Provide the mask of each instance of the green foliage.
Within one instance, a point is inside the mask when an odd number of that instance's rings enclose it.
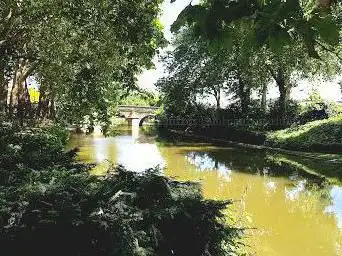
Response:
[[[131,93],[126,97],[125,97],[119,102],[121,106],[122,105],[127,105],[146,106],[160,106],[161,102],[159,97],[157,96],[152,92],[141,90],[137,91],[135,91]]]
[[[232,202],[221,202],[204,200],[198,184],[176,182],[162,176],[158,170],[150,170],[140,173],[129,172],[122,167],[111,167],[105,176],[92,176],[88,174],[90,166],[73,163],[73,154],[64,152],[63,148],[66,137],[64,131],[57,127],[21,132],[3,124],[0,129],[2,153],[0,163],[0,248],[5,252],[15,256],[24,254],[33,255],[92,255],[145,255],[191,255],[198,256],[207,254],[216,255],[235,255],[239,245],[238,240],[242,231],[228,225],[222,211]]]
[[[193,190],[193,185],[173,182],[150,171],[144,174],[131,173],[119,168],[106,177],[92,177],[84,173],[77,174],[64,170],[44,171],[30,175],[30,180],[22,187],[1,188],[0,216],[3,223],[0,240],[1,248],[13,255],[20,255],[27,253],[34,255],[46,255],[47,250],[52,255],[169,255],[173,253],[177,255],[202,255],[206,252],[216,255],[231,255],[232,249],[222,249],[222,242],[231,242],[238,234],[238,230],[226,226],[222,211],[228,204],[223,202],[203,201],[197,189]]]
[[[284,116],[280,111],[280,104],[279,100],[274,100],[276,101],[270,101],[269,106],[269,112],[266,116],[270,121],[272,120],[276,120],[285,119],[291,122],[294,122],[299,115],[300,113],[300,107],[298,103],[298,102],[291,100],[288,101],[286,111]],[[278,128],[279,130],[279,127],[275,127],[273,128]]]
[[[20,130],[11,124],[3,125],[2,123],[0,136],[1,140],[1,144],[0,167],[9,170],[13,170],[23,168],[32,168],[38,170],[50,166],[72,161],[74,154],[70,151],[67,155],[64,151],[64,147],[68,138],[68,134],[65,130],[58,126],[49,127],[40,129],[35,128],[23,130],[25,131]]]
[[[226,33],[231,23],[241,20],[248,20],[254,27],[256,43],[261,46],[266,45],[271,49],[276,50],[294,42],[300,42],[305,45],[308,53],[312,57],[319,58],[317,47],[324,45],[337,46],[340,40],[339,30],[341,25],[341,20],[339,16],[339,11],[341,7],[339,3],[333,3],[326,8],[324,8],[311,0],[304,1],[292,0],[285,1],[277,0],[264,1],[252,0],[229,1],[221,0],[206,0],[197,5],[192,6],[191,4],[184,9],[172,27],[173,31],[177,31],[182,27],[186,25],[191,26],[197,31],[199,35],[212,40],[219,40],[231,35]]]
[[[337,115],[339,116],[332,117],[328,119],[310,122],[304,125],[292,127],[287,129],[269,133],[267,137],[267,141],[266,144],[273,147],[311,151],[311,150],[324,151],[328,151],[333,152],[340,151],[342,147],[342,115]]]
[[[122,95],[136,88],[136,76],[145,68],[153,67],[152,59],[158,49],[164,42],[162,30],[158,22],[161,0],[145,1],[141,0],[133,1],[100,1],[93,0],[89,1],[69,0],[62,3],[50,0],[40,0],[19,2],[18,1],[0,1],[0,74],[3,70],[6,75],[6,82],[0,84],[0,88],[7,86],[10,79],[14,77],[22,68],[24,72],[23,79],[30,75],[34,75],[40,86],[41,103],[52,102],[57,111],[57,117],[76,123],[86,115],[97,113],[98,118],[107,119],[107,108],[117,103]]]
[[[187,27],[178,34],[174,43],[175,49],[164,58],[168,71],[169,75],[159,80],[157,86],[165,97],[165,110],[171,114],[176,115],[187,113],[197,107],[211,100],[215,103],[217,110],[221,109],[221,102],[225,94],[230,94],[231,98],[238,101],[240,105],[241,112],[246,115],[251,102],[251,92],[253,89],[259,91],[261,86],[268,82],[270,79],[267,68],[264,64],[266,60],[264,50],[258,50],[251,43],[250,38],[254,36],[246,22],[236,22],[231,27],[231,31],[232,39],[229,46],[222,46],[212,47],[203,40],[196,37],[196,32]]]
[[[316,120],[320,120],[339,115],[342,113],[342,105],[333,101],[327,101],[322,98],[317,90],[314,90],[309,96],[308,100],[302,103],[300,107],[300,114],[298,117],[299,122],[302,124],[312,121]]]
[[[279,120],[294,121],[299,115],[298,103],[291,101],[291,91],[304,77],[313,79],[320,75],[327,80],[341,71],[341,63],[337,48],[332,51],[327,45],[337,46],[339,40],[336,36],[340,31],[340,5],[333,5],[331,13],[326,13],[317,9],[317,4],[295,1],[268,1],[263,3],[256,1],[241,1],[209,0],[194,6],[190,4],[180,15],[174,25],[174,31],[177,32],[173,50],[164,59],[169,75],[158,81],[157,85],[164,97],[165,112],[168,117],[192,117],[202,115],[202,119],[213,118],[204,116],[209,112],[201,110],[208,108],[209,102],[215,97],[217,110],[221,108],[220,103],[225,96],[231,103],[227,108],[226,114],[221,112],[216,117],[264,119],[268,119],[261,129],[269,128],[274,129],[284,128],[289,125],[279,123]],[[279,99],[271,104],[269,112],[267,108],[267,88],[271,81],[275,82],[279,90]],[[330,24],[333,31],[329,32],[314,28]],[[307,33],[311,34],[316,42],[311,42]],[[252,99],[252,95],[258,95],[261,100]],[[310,57],[319,57],[319,61]],[[330,35],[319,35],[326,32]]]

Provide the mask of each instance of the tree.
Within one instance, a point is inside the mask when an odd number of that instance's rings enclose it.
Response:
[[[121,91],[135,88],[135,76],[144,68],[152,67],[152,58],[163,41],[161,27],[158,21],[160,0],[147,1],[105,1],[107,2],[69,0],[62,3],[54,1],[20,1],[8,0],[1,2],[0,28],[2,28],[0,50],[6,54],[2,55],[0,62],[8,81],[2,87],[3,91],[10,87],[9,79],[13,81],[12,90],[8,92],[13,100],[9,105],[10,109],[23,101],[25,80],[30,75],[34,75],[41,84],[41,110],[45,105],[57,110],[57,115],[71,116],[89,114],[96,111],[105,113],[111,102],[116,102]]]
[[[174,44],[175,48],[169,55],[165,61],[170,75],[159,82],[159,86],[165,95],[166,101],[170,97],[179,97],[176,99],[170,100],[169,103],[184,101],[188,104],[197,102],[196,99],[198,95],[204,96],[209,95],[214,96],[216,103],[216,110],[221,108],[222,92],[233,95],[238,101],[240,105],[240,111],[243,116],[248,116],[252,90],[260,90],[261,87],[268,82],[270,76],[264,64],[265,58],[264,50],[262,51],[253,44],[252,40],[254,33],[249,28],[247,23],[243,22],[237,22],[233,24],[231,29],[235,32],[231,40],[224,45],[211,45],[200,38],[197,38],[195,31],[191,28],[186,28],[177,34]],[[181,107],[180,110],[184,111],[187,107]]]
[[[317,1],[309,0],[300,1],[298,0],[290,0],[286,1],[278,0],[263,1],[253,0],[225,1],[227,0],[206,0],[197,5],[192,6],[191,3],[184,9],[172,27],[173,31],[177,31],[186,24],[193,26],[200,36],[213,40],[220,40],[230,37],[229,29],[229,25],[233,22],[240,20],[247,20],[253,24],[256,35],[256,43],[260,46],[266,45],[269,48],[273,49],[296,42],[300,42],[305,45],[308,53],[310,57],[320,58],[316,48],[335,46],[339,45],[339,28],[341,24],[341,20],[337,12],[341,7],[340,1],[326,0]]]
[[[126,97],[122,98],[119,103],[123,105],[129,105],[148,106],[160,106],[161,104],[160,98],[154,93],[146,90],[140,89],[137,91],[135,91]]]
[[[182,27],[190,27],[198,37],[209,42],[209,44],[219,45],[224,48],[234,42],[237,47],[244,47],[236,61],[237,64],[241,63],[237,70],[241,73],[241,67],[248,69],[248,62],[244,62],[243,59],[253,58],[257,60],[264,60],[258,63],[267,69],[269,74],[265,75],[265,80],[262,86],[262,103],[265,109],[267,88],[265,83],[271,75],[279,89],[279,115],[285,118],[290,97],[291,88],[295,85],[297,80],[312,74],[321,74],[327,72],[321,68],[328,63],[330,67],[334,66],[335,72],[341,68],[341,58],[339,54],[340,31],[341,21],[340,16],[341,4],[330,2],[322,2],[318,5],[312,1],[304,1],[300,2],[296,0],[284,1],[275,0],[264,3],[257,1],[240,1],[208,0],[194,6],[190,4],[179,16],[177,20],[173,25],[173,31],[177,31]],[[257,72],[251,76],[247,72],[239,79],[241,100],[248,102],[248,90],[243,91],[244,78],[260,78]],[[236,24],[245,24],[240,29],[236,29]],[[310,57],[317,58],[316,64]],[[242,31],[247,34],[238,35]],[[261,52],[263,56],[256,57]],[[321,70],[316,69],[319,64]],[[242,106],[247,106],[246,102]]]
[[[157,85],[165,97],[167,107],[173,106],[173,114],[187,113],[187,109],[204,102],[202,101],[209,96],[214,97],[216,104],[216,108],[220,110],[221,93],[227,88],[226,77],[228,68],[223,65],[224,59],[220,55],[209,52],[207,45],[201,41],[194,38],[191,30],[187,30],[178,35],[174,43],[175,50],[168,53],[164,60],[170,75],[158,81]],[[202,95],[201,99],[196,98],[198,95]]]

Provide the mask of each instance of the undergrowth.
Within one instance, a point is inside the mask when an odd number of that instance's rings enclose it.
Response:
[[[109,168],[107,175],[101,177],[89,175],[90,166],[73,162],[75,152],[64,152],[64,146],[68,136],[60,127],[20,131],[8,124],[0,127],[1,152],[0,159],[0,246],[2,255],[43,255],[87,256],[164,255],[194,256],[207,255],[239,255],[239,240],[242,230],[229,226],[222,212],[231,202],[204,200],[198,184],[177,182],[162,176],[158,171],[153,169],[140,173],[131,172],[120,166]]]

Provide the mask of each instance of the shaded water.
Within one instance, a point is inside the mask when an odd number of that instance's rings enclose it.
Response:
[[[234,218],[235,224],[255,228],[248,231],[246,239],[251,254],[266,256],[323,256],[342,255],[342,189],[337,186],[323,186],[320,178],[284,164],[284,156],[270,155],[264,152],[230,147],[217,147],[206,144],[195,143],[180,145],[170,145],[163,143],[157,143],[154,138],[135,131],[133,135],[129,132],[110,138],[75,135],[70,140],[70,147],[80,147],[79,159],[83,161],[99,163],[93,173],[100,174],[105,171],[107,160],[126,166],[130,170],[139,171],[156,166],[165,167],[163,174],[181,180],[188,180],[201,182],[204,196],[211,199],[231,199],[236,200],[230,213]]]

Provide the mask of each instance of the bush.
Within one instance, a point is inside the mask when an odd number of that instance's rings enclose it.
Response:
[[[12,130],[5,126],[0,129],[1,139],[5,144],[1,146],[7,151],[1,155],[0,169],[0,247],[3,254],[16,256],[27,255],[104,256],[177,255],[181,256],[220,255],[234,255],[238,248],[238,239],[241,234],[241,230],[229,226],[222,212],[231,202],[223,202],[204,200],[198,184],[176,182],[162,176],[155,170],[149,170],[143,173],[127,172],[123,167],[109,168],[107,176],[101,177],[88,175],[89,165],[73,164],[73,156],[63,151],[63,143],[65,139],[61,130],[57,128],[20,132]]]
[[[338,103],[326,101],[322,98],[317,90],[314,90],[310,95],[308,101],[304,103],[301,107],[300,116],[299,114],[298,120],[300,124],[305,124],[305,123],[317,120],[321,120],[341,114],[342,114],[342,105]]]
[[[64,147],[68,139],[68,134],[62,127],[55,126],[44,128],[40,128],[20,130],[16,127],[10,124],[2,124],[0,127],[0,141],[1,143],[0,168],[10,169],[12,170],[18,168],[19,165],[38,170],[39,169],[58,164],[64,164],[67,162],[71,162],[74,155],[73,152],[67,153],[64,151]]]
[[[266,144],[270,146],[275,147],[297,150],[317,151],[328,152],[342,152],[342,115],[340,115],[329,119],[310,122],[304,125],[296,126],[287,129],[269,133],[267,136]]]
[[[206,136],[206,137],[219,139],[228,140],[245,143],[252,144],[260,145],[264,143],[266,138],[266,136],[262,133],[255,132],[247,130],[237,128],[223,127],[209,127],[207,128],[195,128],[194,130],[195,134]]]
[[[269,108],[270,110],[268,115],[267,118],[270,122],[269,121],[268,129],[274,130],[289,127],[296,119],[299,115],[300,110],[297,102],[293,101],[292,100],[288,102],[287,109],[285,116],[280,116],[281,110],[280,112],[279,100],[277,100],[270,103]],[[279,120],[284,120],[284,122],[279,122]]]
[[[23,186],[0,187],[0,220],[2,224],[0,231],[0,249],[10,255],[83,255],[184,255],[203,255],[207,253],[214,255],[228,255],[236,249],[235,239],[239,236],[239,230],[227,226],[222,211],[231,202],[219,202],[203,200],[197,185],[174,182],[151,171],[141,174],[126,171],[122,168],[111,169],[111,173],[105,177],[92,177],[85,173],[74,173],[61,169],[57,169],[35,173],[28,173],[27,182]],[[221,246],[225,244],[230,246]]]

